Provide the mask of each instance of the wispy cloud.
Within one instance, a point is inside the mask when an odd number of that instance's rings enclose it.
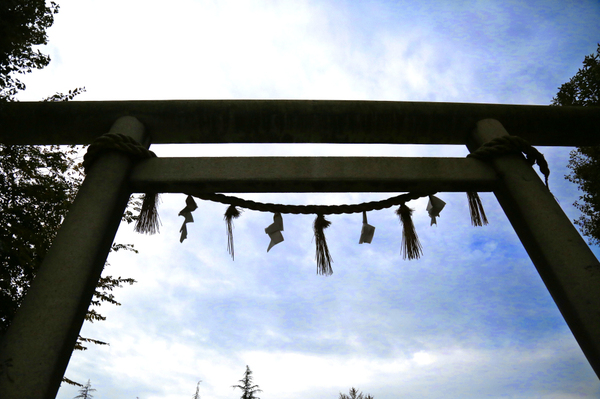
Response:
[[[285,241],[266,253],[269,238],[263,231],[273,220],[270,214],[248,211],[235,221],[235,262],[227,255],[223,205],[200,200],[185,243],[178,243],[184,195],[163,195],[161,236],[134,236],[131,226],[121,226],[116,242],[133,242],[141,254],[113,253],[106,273],[134,277],[138,282],[115,293],[123,307],[101,307],[108,321],[85,325],[82,334],[109,341],[112,345],[73,354],[67,376],[84,382],[89,378],[100,397],[178,398],[193,394],[195,383],[202,378],[201,395],[211,399],[237,396],[231,388],[249,364],[266,398],[333,397],[353,386],[378,398],[597,398],[600,386],[492,193],[481,194],[491,224],[483,228],[471,228],[465,193],[439,193],[448,204],[434,227],[425,212],[426,200],[412,201],[415,225],[425,251],[420,261],[403,261],[400,253],[401,227],[393,209],[369,213],[369,222],[376,227],[374,243],[358,245],[362,215],[332,216],[326,236],[333,259],[334,276],[317,276],[312,227],[314,216],[284,215]],[[162,2],[64,0],[50,35],[52,65],[27,77],[28,90],[21,98],[35,100],[57,91],[85,85],[89,91],[80,100],[251,98],[344,99],[548,104],[557,87],[575,73],[585,55],[595,50],[600,8],[592,1],[566,7],[560,2],[356,2],[273,1],[259,2],[178,0],[167,5]],[[234,145],[156,146],[158,156],[267,156],[271,155],[358,156],[466,156],[466,148],[380,145]],[[284,194],[240,194],[246,198],[271,202],[342,204],[384,198],[388,193]],[[550,188],[571,219],[578,216],[571,204],[579,194],[563,179],[568,148],[544,148],[552,169]],[[62,387],[58,398],[74,397],[75,388]]]

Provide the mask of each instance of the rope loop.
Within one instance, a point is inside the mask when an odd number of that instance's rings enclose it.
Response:
[[[93,162],[103,153],[113,150],[128,154],[132,158],[136,160],[156,157],[155,153],[147,149],[141,144],[130,136],[118,133],[106,133],[95,140],[90,144],[84,157],[83,166],[86,173]]]
[[[518,136],[513,136],[508,135],[493,139],[485,143],[475,151],[466,156],[469,157],[486,161],[499,156],[507,154],[523,153],[531,166],[537,163],[540,170],[545,178],[545,183],[548,188],[548,179],[550,172],[547,162],[542,154],[525,140]]]

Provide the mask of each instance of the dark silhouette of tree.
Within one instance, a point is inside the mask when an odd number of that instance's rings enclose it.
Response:
[[[201,379],[197,384],[196,391],[192,399],[200,399],[199,390],[199,385],[202,381]]]
[[[76,399],[93,399],[93,396],[91,392],[93,392],[97,390],[92,388],[91,387],[91,383],[89,379],[88,381],[79,391],[79,395],[73,398]]]
[[[600,244],[600,147],[579,147],[570,153],[569,167],[572,172],[564,178],[578,185],[579,189],[583,191],[583,195],[573,205],[583,213],[575,222],[580,228],[584,236],[588,237],[590,244]],[[557,94],[552,101],[552,105],[569,106],[600,106],[600,43],[596,53],[585,56],[582,68],[566,83],[561,86]],[[591,135],[597,132],[590,132]]]
[[[254,394],[263,390],[258,389],[259,385],[252,385],[252,372],[247,364],[243,379],[239,380],[241,384],[232,386],[234,389],[239,388],[244,392],[240,398],[241,399],[261,399]]]
[[[55,147],[29,146],[11,146],[0,144],[0,185],[2,189],[0,200],[0,336],[4,334],[38,270],[76,194],[82,179],[80,167],[74,159],[75,149],[59,150]],[[91,304],[97,307],[103,302],[119,305],[111,291],[123,284],[133,284],[135,280],[126,278],[107,276],[100,280]],[[104,317],[91,308],[85,318],[90,321],[104,320]],[[112,250],[134,250],[131,245],[114,244]],[[94,342],[94,340],[81,338],[78,349],[85,349],[81,342]],[[133,215],[129,212],[126,219],[133,220]]]
[[[50,57],[33,48],[33,46],[48,44],[46,30],[54,23],[54,15],[58,12],[59,6],[52,1],[48,7],[45,0],[3,0],[0,4],[0,98],[11,98],[19,91],[25,89],[25,85],[13,75],[29,73],[34,69],[42,69],[50,63]]]
[[[29,288],[77,192],[82,180],[81,166],[75,160],[78,152],[75,147],[61,148],[57,146],[7,145],[0,143],[0,185],[2,193],[0,197],[0,338],[4,335]],[[0,5],[0,126],[2,114],[2,102],[18,101],[14,96],[26,86],[15,76],[44,68],[50,61],[50,57],[32,47],[47,44],[46,29],[52,25],[59,6],[52,1],[48,7],[45,0],[1,0]],[[90,306],[98,306],[103,302],[119,305],[112,292],[115,288],[136,282],[130,278],[106,276],[100,280]],[[85,88],[77,88],[65,94],[56,93],[43,101],[68,101],[83,92]],[[108,345],[103,341],[79,336],[75,349],[86,350],[85,343]],[[102,315],[90,308],[85,319],[91,322],[106,319]],[[111,251],[135,249],[130,245],[114,244]],[[130,210],[123,217],[128,223],[135,219]],[[83,385],[64,378],[65,382],[81,386]]]
[[[59,7],[54,1],[47,5],[45,0],[1,0],[0,5],[0,104],[4,101],[16,101],[15,95],[26,88],[25,84],[16,77],[20,75],[27,74],[37,69],[42,69],[50,63],[50,55],[41,53],[39,49],[34,49],[34,46],[46,45],[48,41],[46,30],[53,25],[54,15],[58,13]],[[49,97],[44,101],[63,101],[72,99],[77,95],[85,91],[84,87],[71,90],[66,94],[57,93]]]
[[[375,399],[369,394],[366,395],[368,396],[364,396],[363,393],[352,387],[349,391],[348,395],[341,393],[339,395],[339,399]]]

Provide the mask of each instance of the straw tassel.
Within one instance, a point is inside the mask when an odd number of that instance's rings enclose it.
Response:
[[[331,265],[332,260],[328,249],[324,233],[324,229],[330,226],[331,222],[324,218],[323,214],[318,214],[314,222],[314,231],[316,247],[317,274],[322,275],[331,275],[333,272]]]
[[[402,245],[401,251],[404,259],[408,258],[410,260],[419,258],[422,254],[422,247],[420,243],[411,217],[413,210],[409,208],[403,203],[395,213],[398,215],[403,226],[402,240],[401,247]]]
[[[477,192],[467,192],[468,199],[469,203],[469,207],[471,218],[471,222],[473,226],[480,226],[487,225],[488,223],[482,203],[480,198]]]
[[[146,193],[144,196],[141,209],[134,230],[139,233],[154,234],[159,232],[160,219],[158,213],[157,207],[159,199],[159,193]]]
[[[230,205],[227,209],[225,213],[224,218],[226,222],[226,227],[228,239],[228,251],[232,257],[232,260],[234,260],[234,252],[233,229],[233,219],[238,218],[241,213],[234,205]]]

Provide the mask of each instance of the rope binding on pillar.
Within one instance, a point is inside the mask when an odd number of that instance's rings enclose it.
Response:
[[[495,138],[485,143],[473,152],[467,155],[468,158],[473,158],[484,161],[488,161],[496,157],[508,154],[524,154],[527,161],[531,166],[537,163],[539,168],[545,179],[545,185],[549,190],[549,185],[548,181],[550,172],[547,161],[542,153],[541,153],[524,139],[518,136],[507,135]],[[477,192],[467,192],[472,224],[475,226],[487,225],[488,223],[481,201]]]
[[[540,170],[545,178],[545,184],[549,189],[548,181],[550,170],[543,154],[541,153],[524,139],[518,136],[513,136],[508,135],[493,139],[485,143],[475,151],[466,156],[485,161],[506,154],[524,154],[528,163],[532,166],[537,163]]]
[[[86,173],[97,158],[103,154],[112,151],[117,151],[126,154],[135,161],[156,157],[156,154],[148,149],[130,136],[117,133],[107,133],[95,139],[91,144],[90,144],[84,157],[83,166]],[[158,193],[145,193],[143,199],[141,210],[135,225],[135,232],[153,234],[159,231],[160,220],[157,212]]]

